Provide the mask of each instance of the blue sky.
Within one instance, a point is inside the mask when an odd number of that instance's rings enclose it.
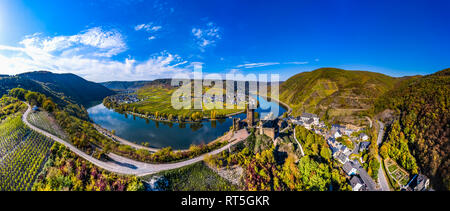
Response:
[[[282,81],[297,73],[323,67],[337,67],[346,69],[376,71],[393,76],[427,74],[450,67],[450,1],[413,1],[380,1],[332,0],[284,1],[204,0],[200,1],[100,0],[93,1],[83,0],[64,1],[58,0],[1,0],[0,5],[0,74],[12,74],[41,69],[57,72],[72,72],[94,81],[156,79],[192,70],[193,64],[202,64],[204,73],[268,73],[280,73]]]

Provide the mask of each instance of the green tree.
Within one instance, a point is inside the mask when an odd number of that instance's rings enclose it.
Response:
[[[329,160],[330,160],[332,156],[331,154],[331,150],[326,145],[322,145],[321,149],[320,154],[324,159]]]
[[[56,105],[52,100],[48,99],[46,100],[45,100],[42,106],[45,110],[49,112],[52,112],[56,109]]]
[[[26,95],[28,91],[22,88],[14,88],[10,90],[9,93],[10,96],[15,97],[21,100],[25,100],[25,95]]]
[[[35,92],[27,92],[29,93],[25,94],[25,98],[27,102],[28,101],[31,105],[38,105],[38,101],[39,97],[37,93]]]

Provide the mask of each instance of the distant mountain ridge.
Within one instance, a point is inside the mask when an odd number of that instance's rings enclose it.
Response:
[[[136,90],[143,87],[150,85],[169,85],[171,81],[171,79],[154,79],[156,80],[142,81],[111,81],[99,83],[106,87],[113,90],[121,90],[132,89]]]
[[[104,97],[115,94],[115,92],[99,84],[88,81],[74,74],[69,73],[59,74],[53,73],[46,71],[38,71],[34,72],[31,72],[19,74],[15,76],[8,76],[0,78],[0,94],[5,94],[10,89],[18,87],[42,93],[53,98],[56,103],[64,103],[64,101],[68,101],[72,103],[80,104],[86,106],[95,101],[101,101]]]
[[[103,82],[99,83],[106,87],[113,90],[118,90],[133,89],[137,89],[146,85],[147,84],[151,83],[151,81],[109,81],[107,82]]]

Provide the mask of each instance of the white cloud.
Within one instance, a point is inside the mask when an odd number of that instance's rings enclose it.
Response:
[[[221,35],[220,28],[213,23],[214,22],[210,22],[206,24],[206,27],[200,28],[194,27],[191,32],[192,32],[195,41],[199,47],[201,51],[204,51],[206,47],[210,46],[214,46],[217,40],[221,39]]]
[[[97,27],[72,36],[66,36],[44,37],[40,34],[35,34],[28,36],[19,43],[20,47],[0,45],[0,74],[8,74],[13,75],[29,71],[46,70],[58,73],[65,73],[70,72],[81,76],[89,80],[97,81],[120,80],[149,80],[164,77],[169,77],[174,74],[188,71],[186,68],[187,61],[182,60],[179,56],[167,52],[163,52],[150,56],[146,61],[137,61],[133,59],[126,59],[122,61],[113,60],[111,57],[126,51],[127,47],[122,35],[116,31],[106,31]]]
[[[147,24],[140,24],[135,26],[134,28],[136,31],[140,31],[143,30],[150,34],[151,34],[148,38],[148,40],[152,40],[156,39],[156,36],[154,34],[162,29],[162,26],[154,25],[153,23],[149,23]]]
[[[276,62],[268,62],[252,63],[248,63],[237,65],[236,68],[244,68],[246,69],[255,68],[269,66],[285,64],[291,64],[300,65],[307,64],[310,62],[304,61],[294,61],[292,62],[282,62],[284,63]]]
[[[235,66],[238,68],[254,68],[268,66],[281,64],[278,62],[266,62],[264,63],[248,63]]]
[[[125,51],[127,48],[122,35],[118,32],[114,30],[108,31],[104,30],[100,27],[94,27],[78,34],[70,36],[65,36],[45,37],[38,33],[32,35],[26,36],[26,38],[20,42],[24,47],[25,49],[35,51],[41,51],[47,53],[58,54],[58,53],[66,55],[72,53],[75,48],[77,52],[82,52],[86,55],[91,55],[103,57],[109,57],[114,56]]]
[[[154,25],[153,23],[149,23],[147,24],[140,24],[134,27],[136,28],[133,28],[137,31],[144,30],[148,32],[155,32],[160,30],[161,28],[162,30],[162,26]]]

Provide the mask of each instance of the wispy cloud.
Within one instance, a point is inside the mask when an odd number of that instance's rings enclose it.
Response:
[[[249,63],[241,64],[234,67],[237,68],[244,68],[246,69],[255,68],[268,66],[279,65],[302,65],[310,63],[306,61],[293,61],[291,62],[267,62],[253,63]]]
[[[19,46],[10,46],[0,45],[0,73],[13,75],[24,72],[39,70],[47,70],[58,73],[74,73],[85,77],[86,79],[96,81],[119,80],[132,80],[153,79],[163,77],[169,77],[173,74],[187,72],[186,66],[187,62],[177,55],[166,52],[162,52],[152,55],[146,61],[138,61],[132,58],[128,58],[122,61],[113,60],[111,57],[121,54],[127,50],[127,46],[122,36],[118,31],[112,30],[105,30],[99,27],[95,27],[71,36],[65,36],[45,37],[40,34],[35,34],[28,36],[19,43]]]
[[[263,63],[248,63],[235,66],[238,68],[254,68],[268,66],[281,64],[278,62],[265,62]]]
[[[134,29],[137,31],[144,30],[148,32],[154,32],[159,31],[162,27],[163,26],[154,25],[153,23],[149,23],[147,24],[142,24],[136,25]]]
[[[153,23],[149,23],[145,24],[141,24],[137,25],[134,27],[135,31],[145,31],[150,34],[151,34],[148,38],[148,40],[152,40],[157,38],[156,37],[154,34],[162,29],[162,26],[156,25]]]
[[[208,22],[205,27],[195,27],[192,29],[192,33],[194,37],[194,39],[198,46],[201,51],[204,51],[206,47],[215,45],[217,40],[221,39],[221,31],[219,27],[214,23],[212,22]]]

